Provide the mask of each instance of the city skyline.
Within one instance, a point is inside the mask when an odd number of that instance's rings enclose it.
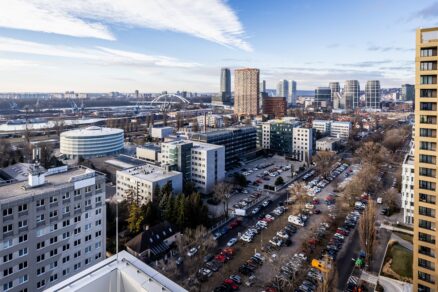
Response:
[[[303,2],[277,1],[268,5],[262,1],[241,2],[235,1],[226,2],[217,0],[201,1],[196,5],[189,5],[184,1],[147,2],[132,0],[126,5],[118,5],[106,0],[96,2],[78,1],[75,5],[52,0],[49,6],[38,0],[22,2],[15,0],[0,5],[0,91],[38,92],[71,90],[87,92],[124,91],[160,92],[182,90],[208,92],[219,92],[220,67],[238,68],[249,67],[261,69],[261,79],[266,80],[269,88],[274,88],[279,79],[297,80],[299,90],[312,90],[329,82],[356,79],[363,85],[368,80],[380,80],[383,88],[398,87],[404,83],[414,83],[414,52],[415,40],[411,33],[416,27],[435,25],[434,18],[438,13],[438,3],[434,1],[422,1],[420,8],[417,3],[400,3],[396,1],[358,1],[341,5],[321,1]],[[292,36],[281,47],[271,45],[285,34]],[[385,17],[374,15],[374,11],[385,11]],[[365,19],[370,21],[354,21],[358,19]],[[397,4],[398,9],[389,9]]]

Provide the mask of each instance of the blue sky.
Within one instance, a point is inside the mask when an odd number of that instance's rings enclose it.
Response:
[[[401,83],[414,83],[414,61],[415,27],[438,26],[438,2],[426,0],[407,1],[385,0],[270,0],[153,0],[71,0],[9,0],[0,2],[0,91],[52,91],[103,92],[114,91],[133,92],[136,88],[142,92],[152,92],[184,90],[203,92],[218,91],[220,67],[256,67],[261,69],[261,78],[267,80],[268,88],[274,88],[278,79],[297,79],[299,89],[310,90],[318,86],[326,86],[329,81],[360,80],[363,87],[365,80],[380,79],[383,87],[398,87]]]

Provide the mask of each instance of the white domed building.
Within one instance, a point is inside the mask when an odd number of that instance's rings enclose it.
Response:
[[[60,152],[70,158],[76,158],[81,157],[85,158],[96,157],[100,157],[119,153],[124,147],[124,132],[122,129],[110,128],[106,128],[95,126],[63,132],[60,136]]]

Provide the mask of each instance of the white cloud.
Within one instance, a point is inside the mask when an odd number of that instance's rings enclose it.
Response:
[[[222,45],[239,48],[246,51],[252,51],[251,47],[245,39],[245,35],[243,27],[234,11],[222,0],[125,0],[121,1],[109,0],[12,0],[0,1],[0,26],[5,27],[47,32],[79,37],[90,37],[111,40],[115,38],[108,27],[108,23],[143,28],[150,28],[160,30],[166,30],[184,33],[214,42]]]
[[[158,56],[113,49],[102,47],[89,48],[74,46],[64,46],[47,44],[21,40],[10,38],[0,37],[0,52],[4,52],[28,54],[55,57],[70,58],[81,59],[106,65],[146,66],[165,67],[172,67],[187,68],[199,66],[199,64],[191,62],[184,62],[174,58],[163,56]]]

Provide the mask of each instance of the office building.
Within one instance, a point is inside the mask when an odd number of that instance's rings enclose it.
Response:
[[[277,84],[277,96],[288,98],[289,96],[289,82],[286,80],[280,80]]]
[[[174,195],[182,192],[183,182],[183,177],[181,172],[173,171],[151,164],[147,164],[116,172],[116,195],[140,205],[145,204],[155,199],[157,187],[161,188],[167,184],[171,184]]]
[[[224,120],[222,115],[212,114],[213,113],[209,113],[197,117],[197,121],[200,128],[203,129],[204,129],[204,125],[205,127],[214,128],[222,128],[224,125]]]
[[[414,214],[414,164],[413,147],[405,157],[402,166],[402,188],[401,192],[402,196],[402,202],[401,207],[403,210],[403,219],[405,224],[413,224],[414,222],[413,218]]]
[[[38,165],[33,165],[29,172],[28,181],[8,184],[0,187],[0,206],[2,213],[0,221],[4,231],[0,235],[2,246],[0,253],[2,272],[0,284],[4,291],[42,291],[68,278],[105,259],[106,244],[105,175],[84,167],[68,169],[64,167],[51,169],[44,173]]]
[[[315,90],[315,107],[320,110],[323,109],[327,110],[325,109],[331,108],[331,91],[330,87],[317,87]]]
[[[297,85],[296,81],[292,80],[289,80],[289,92],[288,103],[292,105],[292,106],[296,106],[297,94]]]
[[[154,163],[158,163],[160,161],[161,157],[160,152],[161,154],[161,148],[159,144],[147,143],[147,144],[140,146],[139,145],[136,149],[136,157],[143,160]]]
[[[161,156],[162,164],[166,164],[170,166],[174,166],[183,174],[185,181],[192,181],[197,189],[204,194],[212,193],[215,184],[222,181],[225,177],[225,147],[223,146],[198,142],[177,140],[169,142],[162,143],[162,152]]]
[[[312,128],[313,128],[318,132],[323,135],[327,135],[330,134],[331,130],[331,121],[323,120],[313,120],[312,123]]]
[[[331,91],[331,100],[333,101],[335,94],[336,93],[340,93],[340,83],[338,82],[329,82],[329,87]]]
[[[260,92],[261,94],[266,93],[266,82],[267,81],[263,80],[262,81],[260,84]]]
[[[236,69],[234,75],[234,113],[239,116],[253,116],[258,115],[259,111],[259,77],[260,73],[259,69],[249,68],[242,69]]]
[[[352,127],[352,126],[351,122],[346,122],[334,121],[336,122],[332,122],[330,126],[330,135],[331,137],[335,137],[343,139],[348,139],[350,135]]]
[[[225,105],[230,104],[231,100],[231,73],[229,68],[222,68],[221,71],[220,85],[220,89],[218,95],[213,96],[212,99],[212,104],[215,105]]]
[[[413,291],[438,291],[438,268],[437,231],[436,227],[437,221],[437,180],[436,176],[437,162],[437,133],[438,129],[437,120],[437,92],[438,88],[436,67],[438,59],[438,27],[432,28],[418,29],[416,33],[416,78],[415,87],[416,91],[415,104],[415,115],[414,178],[414,226],[413,249]]]
[[[190,140],[195,141],[224,146],[225,148],[225,168],[228,170],[239,165],[241,161],[254,156],[256,151],[256,138],[257,140],[256,128],[251,126],[245,126],[243,127],[231,127],[220,130],[201,133],[191,133]]]
[[[127,252],[128,251],[121,251],[117,254],[112,256],[97,264],[91,266],[76,275],[66,279],[49,289],[45,292],[99,292],[103,291],[108,292],[143,292],[160,291],[185,292],[188,291],[159,272]]]
[[[323,137],[323,138],[316,140],[316,150],[319,151],[327,151],[336,152],[338,149],[340,145],[341,140],[340,138],[330,137]]]
[[[286,114],[287,109],[287,105],[286,98],[281,96],[277,96],[279,97],[267,97],[263,98],[263,108],[262,113],[274,118],[281,118],[285,116]]]
[[[349,110],[353,110],[359,107],[360,88],[359,81],[355,80],[346,80],[344,86],[344,90],[343,94],[345,99],[345,109]]]
[[[266,122],[262,123],[257,126],[257,147],[261,149],[269,150],[274,153],[291,157],[293,154],[293,128],[298,127],[302,124],[296,121],[278,120],[271,120]]]
[[[401,100],[406,101],[414,101],[415,95],[415,85],[407,84],[403,84],[401,87]],[[435,68],[434,70],[436,70],[436,65]]]
[[[169,127],[163,126],[165,127],[152,127],[151,132],[151,137],[157,139],[163,139],[173,134],[174,130],[174,128],[173,127]]]
[[[60,152],[68,157],[73,159],[81,157],[86,158],[106,156],[119,153],[124,149],[124,132],[122,129],[110,128],[105,128],[94,126],[89,126],[91,127],[68,131],[61,133],[60,138]]]
[[[316,148],[316,139],[315,130],[312,128],[306,128],[296,127],[292,129],[293,131],[293,152],[292,157],[297,160],[306,162],[307,164],[311,163],[312,156]]]
[[[376,111],[381,109],[380,104],[381,94],[380,81],[376,80],[370,80],[372,81],[367,81],[365,89],[365,94],[366,108],[367,110]]]

